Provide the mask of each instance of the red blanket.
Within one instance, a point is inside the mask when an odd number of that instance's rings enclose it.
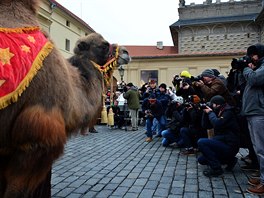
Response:
[[[47,39],[39,29],[38,27],[31,27],[27,28],[18,28],[14,29],[8,28],[0,28],[0,109],[4,108],[13,102],[17,102],[18,98],[23,92],[29,84],[36,74],[38,70],[42,67],[42,63],[45,58],[52,50],[53,46]]]

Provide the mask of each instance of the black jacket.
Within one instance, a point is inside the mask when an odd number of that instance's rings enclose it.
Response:
[[[234,152],[238,152],[239,146],[239,135],[238,137],[239,131],[239,127],[237,118],[233,107],[232,107],[227,104],[226,104],[224,105],[223,105],[219,112],[212,111],[208,113],[209,114],[204,113],[202,121],[202,126],[206,128],[214,128],[214,135],[213,139],[215,139],[225,143],[233,148]]]

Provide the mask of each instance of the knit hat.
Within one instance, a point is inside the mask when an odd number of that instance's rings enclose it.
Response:
[[[131,87],[134,86],[133,83],[132,84],[131,82],[126,85],[127,86]]]
[[[214,78],[215,77],[214,73],[212,69],[207,69],[203,71],[201,75],[203,77],[207,77]]]
[[[258,55],[258,51],[256,46],[254,45],[253,45],[247,48],[247,56]]]
[[[184,77],[191,78],[191,74],[187,71],[185,71],[185,70],[181,72],[180,75],[182,77]]]
[[[166,90],[167,86],[165,83],[161,83],[159,86],[159,89],[161,87]]]
[[[222,105],[226,103],[224,98],[220,95],[215,95],[217,96],[213,96],[210,101],[211,105],[212,104]]]
[[[212,69],[213,73],[214,71],[214,76],[219,76],[220,74],[220,72],[216,69]]]
[[[150,101],[148,102],[153,102],[157,100],[155,94],[151,94],[148,99]]]
[[[186,78],[182,80],[182,83],[186,83],[190,85],[192,84],[192,82],[190,78]]]
[[[183,104],[184,100],[183,102],[183,97],[179,96],[177,96],[174,98],[175,99],[171,101],[174,102],[178,102],[179,104]]]

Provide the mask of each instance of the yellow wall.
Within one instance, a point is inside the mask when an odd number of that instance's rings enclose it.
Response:
[[[221,74],[227,76],[227,73],[231,68],[230,64],[234,56],[221,56],[207,57],[203,56],[195,57],[189,57],[185,56],[187,57],[182,57],[162,59],[133,59],[132,62],[125,66],[125,70],[124,79],[125,82],[133,82],[135,85],[140,87],[142,85],[140,81],[140,74],[142,70],[158,70],[158,84],[162,83],[166,83],[168,86],[172,86],[172,79],[175,74],[180,74],[181,71],[186,70],[190,72],[194,76],[200,75],[202,71],[206,69],[212,69],[214,68],[219,70]],[[120,77],[118,71],[115,71],[114,75],[117,79],[120,83]]]

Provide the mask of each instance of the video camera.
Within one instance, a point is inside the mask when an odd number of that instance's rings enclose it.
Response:
[[[232,69],[242,70],[246,67],[247,67],[249,63],[252,63],[252,61],[250,57],[248,56],[242,56],[244,57],[237,58],[233,58],[231,64]]]

